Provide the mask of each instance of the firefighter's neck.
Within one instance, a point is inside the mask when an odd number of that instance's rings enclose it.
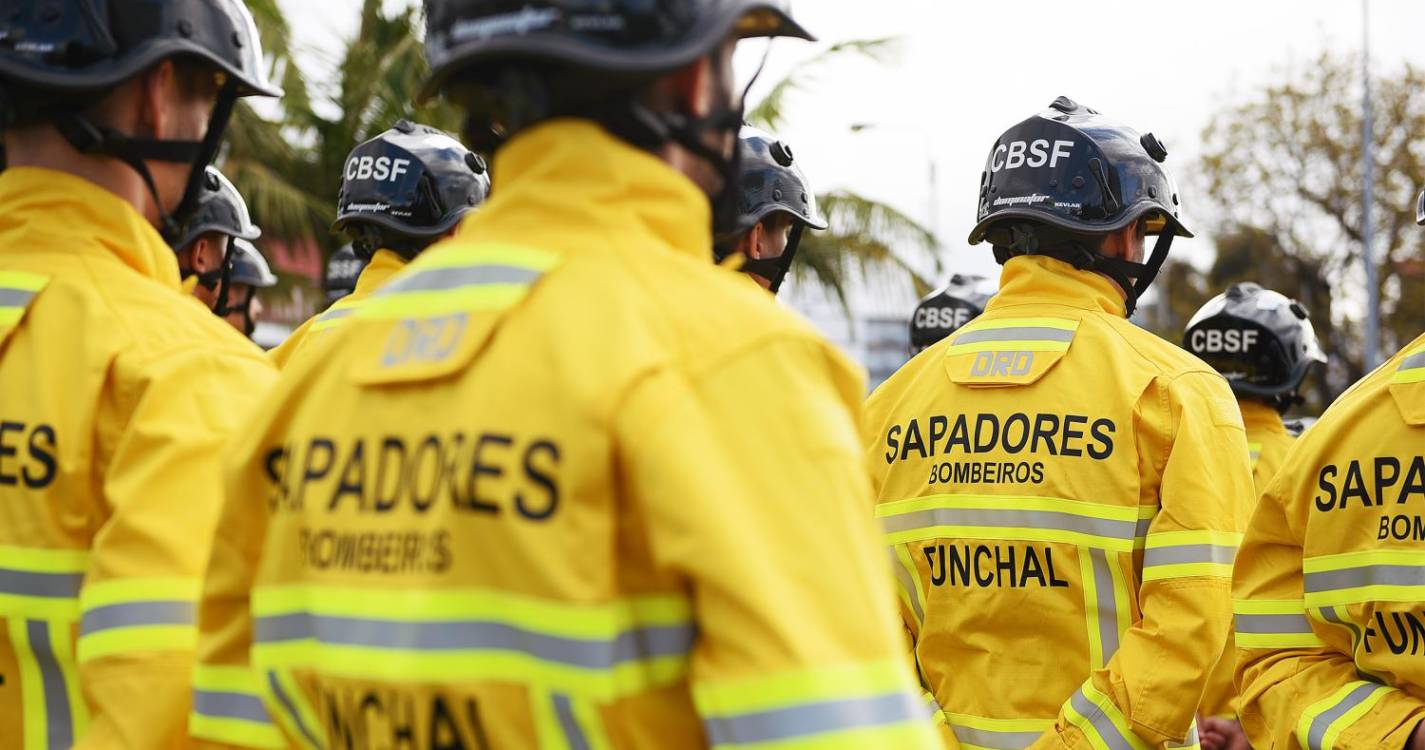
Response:
[[[35,167],[62,172],[85,180],[117,196],[134,207],[140,214],[154,222],[157,212],[153,197],[140,176],[133,168],[116,159],[80,153],[50,125],[11,129],[5,132],[6,152],[9,167]]]

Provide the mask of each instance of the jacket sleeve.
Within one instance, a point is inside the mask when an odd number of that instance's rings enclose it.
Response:
[[[1323,623],[1324,612],[1307,613],[1304,600],[1302,543],[1311,493],[1302,494],[1289,466],[1269,484],[1252,519],[1237,563],[1234,589],[1236,621],[1237,669],[1241,720],[1253,747],[1291,750],[1404,749],[1416,724],[1425,719],[1425,701],[1364,678],[1357,670],[1352,655],[1352,635],[1344,628]]]
[[[107,517],[95,533],[90,564],[80,598],[82,618],[76,656],[84,696],[90,712],[89,727],[78,748],[168,748],[182,743],[189,706],[189,681],[196,638],[195,606],[221,499],[220,461],[227,440],[276,375],[255,349],[250,355],[187,349],[153,356],[122,355],[113,363],[96,419],[96,447]]]
[[[1170,747],[1196,744],[1194,718],[1211,670],[1225,650],[1231,621],[1230,585],[1232,564],[1251,506],[1253,491],[1244,427],[1235,401],[1220,376],[1193,372],[1148,388],[1136,413],[1140,473],[1144,507],[1160,506],[1148,525],[1144,543],[1139,594],[1141,617],[1121,637],[1119,651],[1063,705],[1057,726],[1070,746],[1085,736],[1093,747],[1126,748]]]
[[[874,528],[869,484],[858,444],[856,412],[862,381],[817,341],[795,339],[771,342],[745,351],[696,378],[665,369],[648,376],[624,398],[615,429],[630,495],[645,523],[656,563],[687,581],[698,633],[689,665],[694,700],[712,747],[737,747],[782,739],[801,748],[937,748],[928,713],[904,656],[904,639],[895,614],[885,554]]]

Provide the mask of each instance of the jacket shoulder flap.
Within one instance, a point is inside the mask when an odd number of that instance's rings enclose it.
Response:
[[[382,289],[358,305],[351,317],[353,335],[343,343],[353,349],[351,379],[363,386],[441,379],[465,368],[484,347],[507,314],[526,298],[539,280],[558,265],[562,256],[550,251],[500,244],[470,244],[448,247],[411,265]]]
[[[1419,345],[1403,357],[1391,379],[1390,392],[1402,417],[1407,424],[1414,426],[1425,426],[1425,345]]]
[[[50,283],[47,276],[25,272],[0,270],[0,348],[7,341],[11,333],[18,328],[27,310],[37,296]]]
[[[1038,381],[1068,354],[1080,325],[1079,320],[1069,318],[1036,317],[1030,318],[977,319],[955,334],[946,351],[945,365],[952,382],[973,387],[1000,387],[1028,385]]]

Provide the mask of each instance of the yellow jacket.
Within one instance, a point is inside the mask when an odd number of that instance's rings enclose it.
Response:
[[[1255,492],[1258,496],[1276,473],[1295,439],[1288,431],[1278,410],[1264,403],[1253,400],[1239,400],[1239,405],[1244,421],[1252,466]],[[1238,714],[1234,681],[1235,655],[1234,643],[1229,633],[1228,649],[1212,673],[1200,711],[1202,715],[1235,718]]]
[[[1234,591],[1241,720],[1254,746],[1261,748],[1328,750],[1403,748],[1416,724],[1425,718],[1425,581],[1425,455],[1425,339],[1424,335],[1341,397],[1297,443],[1261,498],[1237,562]]]
[[[1193,720],[1211,667],[1222,654],[1230,624],[1229,572],[1253,494],[1242,420],[1226,382],[1199,360],[1125,321],[1122,296],[1108,279],[1044,257],[1020,257],[1006,263],[999,293],[979,319],[917,356],[873,394],[867,405],[867,446],[879,500],[877,511],[898,579],[902,614],[925,685],[959,744],[981,748],[1084,747],[1136,750],[1197,743]]]
[[[372,294],[407,265],[406,259],[394,251],[383,249],[377,251],[359,276],[354,290],[331,305],[328,309],[309,319],[296,329],[282,344],[267,353],[278,368],[285,369],[299,350],[303,349],[310,337],[340,325],[351,313],[358,302]]]
[[[16,168],[0,173],[0,677],[0,748],[172,748],[184,737],[195,636],[194,607],[220,503],[220,450],[245,413],[276,377],[258,349],[181,290],[175,255],[132,206],[86,180],[46,169]]]
[[[522,134],[496,155],[494,198],[450,240],[431,248],[291,368],[234,454],[223,535],[215,552],[200,618],[205,665],[194,680],[206,706],[229,711],[200,717],[208,738],[256,745],[272,735],[241,713],[260,695],[288,739],[302,746],[360,736],[373,747],[396,746],[409,730],[420,748],[458,736],[468,748],[691,748],[789,741],[799,748],[926,748],[935,741],[901,652],[889,577],[878,549],[855,429],[863,377],[808,327],[734,273],[712,266],[707,201],[688,179],[585,122],[563,119]]]

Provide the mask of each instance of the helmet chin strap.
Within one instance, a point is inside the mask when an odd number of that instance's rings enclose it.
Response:
[[[1098,272],[1112,279],[1122,290],[1125,296],[1125,313],[1130,319],[1136,310],[1138,302],[1154,282],[1169,254],[1175,236],[1170,230],[1160,234],[1147,263],[1136,263],[1118,258],[1107,257],[1077,241],[1057,244],[1050,248],[1041,248],[1038,238],[1033,233],[1016,226],[1010,228],[1011,235],[1006,248],[996,247],[995,259],[1002,264],[1018,254],[1041,255],[1064,261],[1079,270]]]
[[[774,296],[778,293],[788,274],[795,259],[806,227],[800,220],[794,222],[791,236],[783,253],[775,258],[757,259],[748,259],[739,270],[745,273],[754,274],[768,280],[770,284],[769,290]]]
[[[158,228],[166,241],[171,244],[181,238],[183,217],[192,210],[202,189],[205,167],[211,164],[221,146],[223,135],[238,98],[238,80],[229,76],[221,89],[210,117],[204,140],[161,140],[131,137],[111,127],[97,124],[78,112],[66,109],[51,113],[51,122],[61,135],[80,153],[114,158],[126,164],[140,176],[153,199],[158,216]],[[147,161],[189,164],[191,168],[185,191],[176,210],[171,213],[166,210]]]

